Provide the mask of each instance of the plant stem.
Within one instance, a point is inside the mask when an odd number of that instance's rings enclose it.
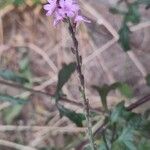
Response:
[[[105,134],[105,130],[102,134],[104,143],[105,143],[106,149],[109,150],[109,149],[106,138]]]
[[[68,19],[69,27],[70,28],[68,28],[74,45],[74,53],[76,58],[77,66],[77,71],[79,76],[80,84],[81,88],[80,86],[80,91],[82,95],[84,107],[86,120],[87,122],[88,131],[88,135],[90,143],[91,148],[92,150],[96,150],[94,142],[94,139],[92,131],[92,126],[90,118],[89,104],[89,100],[86,98],[85,89],[85,85],[84,76],[82,72],[82,57],[79,55],[78,42],[76,38],[74,30],[72,25],[70,19]]]

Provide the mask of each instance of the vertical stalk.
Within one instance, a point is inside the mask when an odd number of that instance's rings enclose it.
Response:
[[[69,27],[70,28],[68,28],[74,45],[74,53],[76,58],[77,66],[77,71],[79,76],[80,84],[80,91],[82,95],[84,107],[86,120],[87,122],[88,131],[88,135],[90,143],[91,148],[92,150],[96,150],[95,146],[94,141],[92,130],[92,126],[90,118],[89,104],[89,100],[86,97],[85,91],[85,87],[84,76],[82,72],[82,57],[79,55],[78,42],[76,38],[74,30],[72,25],[70,19],[68,19]]]
[[[105,134],[105,130],[102,134],[103,140],[105,144],[107,150],[109,150],[109,149],[106,138]]]

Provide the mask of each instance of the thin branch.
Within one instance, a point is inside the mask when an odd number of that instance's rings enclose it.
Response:
[[[0,84],[3,84],[14,88],[21,89],[34,93],[38,94],[42,94],[47,96],[54,97],[54,94],[49,93],[37,90],[36,90],[22,86],[23,85],[7,82],[3,80],[0,80]],[[82,108],[82,103],[78,102],[76,102],[73,100],[68,99],[64,97],[60,97],[60,98],[62,101],[67,103],[70,104],[77,106],[81,108]],[[100,112],[104,112],[99,109],[95,109],[91,107],[90,106],[90,111],[99,113]]]
[[[140,106],[149,101],[150,101],[150,95],[148,95],[140,99],[134,103],[133,103],[126,108],[128,109],[126,110],[131,111],[136,108]]]
[[[14,150],[14,148],[18,150],[35,150],[37,149],[27,146],[26,146],[12,142],[4,140],[1,140],[0,138],[0,145],[5,146],[8,148],[9,146],[9,148],[13,148]]]
[[[27,126],[29,125],[25,126],[21,126],[7,125],[0,125],[0,132],[17,131],[33,131],[48,130],[50,133],[50,131],[56,133],[77,133],[81,132],[79,133],[83,132],[83,134],[86,130],[86,128],[77,127],[69,126],[64,127],[44,126]]]

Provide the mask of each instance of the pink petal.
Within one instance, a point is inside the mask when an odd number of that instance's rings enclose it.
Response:
[[[83,21],[84,22],[90,23],[91,21],[82,16],[78,15],[77,15],[74,21],[75,23],[79,23]]]
[[[65,4],[65,0],[60,0],[59,3],[62,8],[64,8]]]
[[[44,9],[46,10],[50,10],[51,9],[51,5],[50,4],[46,4],[45,6],[44,4]]]

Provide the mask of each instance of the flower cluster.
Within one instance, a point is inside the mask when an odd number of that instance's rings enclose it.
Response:
[[[90,21],[81,15],[81,12],[78,4],[76,0],[48,0],[48,4],[44,5],[44,9],[47,11],[46,15],[49,16],[54,15],[54,26],[58,24],[58,23],[67,19],[68,18],[70,18],[73,22],[74,24],[78,24],[83,21],[86,22],[90,22]]]

